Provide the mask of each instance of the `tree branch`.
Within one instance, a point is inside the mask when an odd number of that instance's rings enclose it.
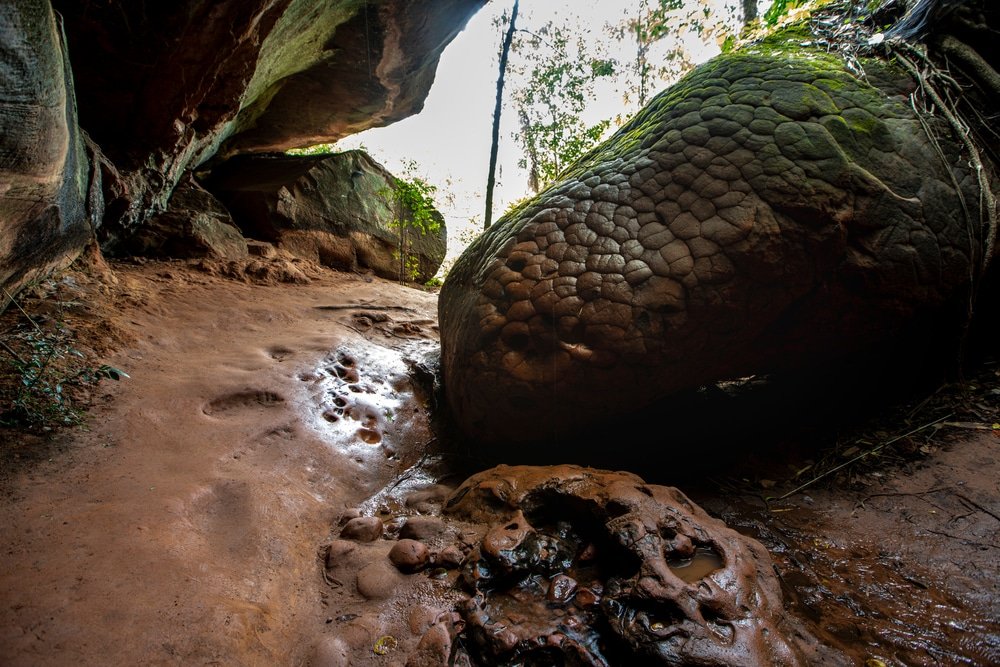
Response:
[[[495,184],[496,165],[498,154],[499,132],[504,84],[510,48],[515,30],[515,24],[518,12],[519,0],[514,0],[511,18],[502,47],[497,84],[497,89],[493,120],[490,158],[485,203],[484,229],[488,229],[492,222],[493,195]]]

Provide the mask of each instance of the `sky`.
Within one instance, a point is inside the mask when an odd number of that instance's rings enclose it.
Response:
[[[493,24],[504,11],[509,12],[514,0],[491,0],[475,15],[442,53],[434,83],[420,113],[384,128],[376,128],[345,138],[336,144],[335,150],[362,148],[397,176],[406,176],[407,164],[416,163],[413,174],[438,187],[435,203],[447,222],[449,248],[443,268],[447,268],[471,239],[470,230],[482,229],[500,46],[503,28]],[[642,0],[521,0],[517,25],[528,30],[549,21],[571,24],[610,44],[614,43],[603,30],[605,24],[619,24],[628,13],[634,14]],[[530,194],[526,172],[516,166],[522,153],[514,138],[517,117],[506,103],[501,114],[497,185],[494,194],[494,221],[513,203]],[[619,90],[606,86],[587,106],[593,123],[629,111]],[[704,62],[720,51],[714,38],[705,43],[691,42],[687,48],[693,61]],[[612,54],[629,63],[635,57],[635,43],[621,42],[621,53]],[[715,3],[737,4],[732,0],[708,0]]]

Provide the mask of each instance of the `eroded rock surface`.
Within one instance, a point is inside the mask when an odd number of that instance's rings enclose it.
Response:
[[[399,230],[395,223],[402,211],[396,211],[392,194],[393,176],[363,151],[348,151],[340,154],[311,156],[249,156],[231,160],[218,168],[207,185],[223,201],[246,236],[269,241],[295,255],[331,267],[344,270],[370,269],[383,278],[397,279],[400,273],[399,248]],[[416,258],[416,279],[423,283],[436,273],[446,253],[446,231],[441,217],[438,232],[426,234],[407,231],[407,254]]]
[[[53,5],[65,19],[73,70],[77,83],[81,124],[121,171],[123,184],[109,209],[106,244],[113,246],[117,238],[165,207],[173,188],[187,172],[207,161],[242,153],[272,152],[331,141],[368,128],[386,125],[419,111],[433,81],[440,53],[484,1],[480,0],[442,0],[427,4],[398,0],[359,2],[355,0],[239,0],[138,3],[116,0],[95,4],[54,0]]]
[[[369,664],[371,650],[411,666],[480,665],[766,665],[845,664],[838,652],[821,646],[783,609],[780,587],[765,548],[706,514],[675,488],[647,484],[634,474],[567,465],[559,466],[500,466],[474,475],[455,489],[413,486],[395,498],[388,496],[344,515],[338,538],[329,541],[324,562],[332,615],[329,630],[316,642],[317,664],[348,664],[324,657],[336,646],[350,664]],[[387,531],[374,541],[357,541],[349,527],[361,521],[383,522]],[[379,613],[373,613],[365,600],[379,600]],[[424,536],[420,541],[405,536],[415,530]]]
[[[59,23],[48,2],[41,0],[19,0],[0,4],[0,286],[15,294],[21,285],[71,263],[93,236],[93,226],[100,223],[103,201],[90,190],[90,167],[84,139],[77,122],[73,82]]]
[[[780,587],[766,551],[760,544],[735,532],[694,505],[678,489],[646,484],[636,475],[570,466],[543,467],[503,466],[472,476],[444,504],[447,515],[489,526],[463,565],[462,581],[473,596],[459,607],[466,624],[465,634],[479,664],[563,664],[586,665],[652,664],[664,665],[783,665],[814,664],[816,644],[791,628],[782,609]]]
[[[167,211],[155,216],[130,237],[127,246],[130,251],[136,255],[181,258],[194,258],[203,257],[233,260],[246,259],[249,254],[247,241],[233,222],[229,212],[209,193],[192,181],[179,184],[170,198]]]
[[[440,297],[443,375],[450,405],[464,431],[482,443],[553,439],[609,421],[673,393],[715,381],[832,363],[894,337],[966,290],[980,258],[979,215],[965,216],[966,203],[978,201],[978,190],[959,155],[960,147],[940,120],[915,118],[908,99],[914,83],[879,60],[864,60],[865,80],[853,75],[837,57],[807,49],[763,45],[709,62],[665,92],[611,138],[568,170],[562,180],[496,224],[465,252],[450,273]]]

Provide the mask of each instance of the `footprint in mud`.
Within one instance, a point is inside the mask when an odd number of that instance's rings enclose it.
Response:
[[[215,399],[206,404],[202,410],[205,415],[215,417],[226,417],[256,409],[278,407],[284,403],[285,399],[277,393],[266,390],[246,390],[225,395]]]
[[[280,362],[290,357],[294,354],[294,350],[285,346],[279,345],[275,345],[265,350],[267,356],[276,361]]]
[[[222,479],[216,481],[196,494],[189,506],[188,512],[193,523],[211,544],[224,548],[228,553],[245,555],[258,549],[260,534],[257,526],[255,505],[251,488],[246,482]]]

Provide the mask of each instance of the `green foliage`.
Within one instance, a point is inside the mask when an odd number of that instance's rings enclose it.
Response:
[[[633,9],[627,11],[624,20],[608,28],[609,35],[616,41],[632,41],[635,46],[635,58],[620,68],[631,77],[625,92],[625,102],[640,108],[644,106],[660,86],[676,81],[695,66],[689,51],[693,46],[691,36],[696,35],[696,41],[708,44],[712,39],[722,42],[726,36],[739,28],[738,3],[727,2],[720,6],[707,0],[640,0]]]
[[[399,279],[401,283],[415,280],[420,274],[419,257],[411,251],[414,235],[425,236],[438,233],[442,225],[442,220],[435,206],[433,198],[437,187],[414,175],[415,165],[411,162],[408,168],[408,178],[393,177],[391,187],[384,189],[381,193],[388,203],[394,217],[388,225],[397,230],[399,237],[399,245],[396,251],[396,256],[399,262]]]
[[[686,60],[679,46],[669,51],[665,59],[655,66],[649,62],[649,53],[651,46],[671,34],[671,29],[677,30],[680,26],[678,21],[671,21],[670,13],[684,8],[684,0],[658,0],[651,6],[649,0],[643,0],[640,6],[638,15],[629,18],[616,29],[618,39],[623,39],[627,35],[631,36],[636,46],[636,57],[630,66],[637,80],[632,92],[636,96],[638,107],[644,106],[649,99],[652,79],[665,77],[670,75],[668,68],[673,61],[678,61],[682,66]]]
[[[336,143],[323,143],[301,148],[285,150],[285,154],[290,155],[303,156],[328,155],[341,152]],[[366,152],[368,152],[363,144],[356,149]]]
[[[582,118],[594,81],[615,74],[614,60],[594,55],[583,34],[571,35],[570,31],[549,22],[536,32],[522,32],[514,43],[514,49],[531,67],[521,70],[526,82],[511,95],[521,126],[516,138],[526,152],[519,165],[529,170],[532,189],[537,191],[556,178],[561,171],[599,142],[611,124],[610,119],[589,125]]]
[[[413,177],[409,179],[393,177],[393,199],[398,208],[397,219],[391,223],[395,227],[415,231],[421,235],[425,235],[438,231],[441,225],[433,201],[433,196],[437,188],[419,177]]]
[[[9,404],[0,415],[0,423],[10,426],[47,427],[74,425],[82,422],[83,411],[72,398],[73,393],[96,384],[103,379],[117,380],[129,377],[125,372],[108,365],[91,366],[87,363],[84,354],[72,346],[73,334],[62,322],[50,322],[45,329],[25,314],[26,323],[5,334],[3,374],[3,391]]]
[[[327,155],[336,152],[333,144],[327,143],[300,148],[287,150],[285,154],[292,155],[302,156]]]
[[[764,23],[768,26],[775,26],[782,18],[788,14],[790,10],[795,9],[807,4],[808,0],[775,0],[763,16]]]
[[[655,88],[679,78],[695,66],[689,50],[699,44],[721,39],[739,28],[739,3],[730,1],[716,14],[710,0],[641,0],[633,5],[618,23],[604,26],[604,33],[574,25],[556,25],[551,21],[536,29],[520,29],[513,45],[513,57],[508,67],[513,72],[511,100],[519,120],[520,132],[514,136],[524,151],[518,166],[528,169],[531,188],[536,192],[554,180],[574,162],[585,155],[630,115],[648,102]],[[599,89],[614,86],[623,92],[626,109],[614,118],[602,120],[587,119],[587,107]],[[620,61],[610,56],[609,45],[616,42],[635,44],[635,59]]]

